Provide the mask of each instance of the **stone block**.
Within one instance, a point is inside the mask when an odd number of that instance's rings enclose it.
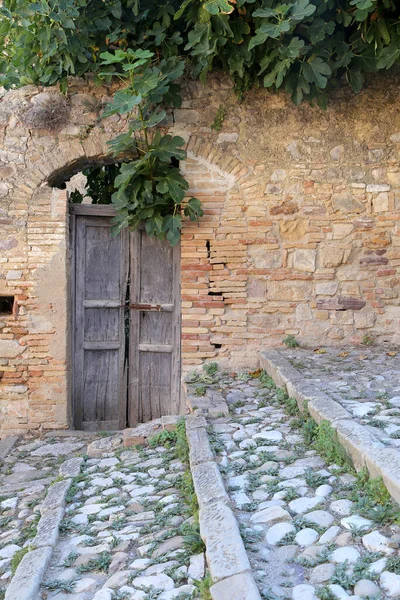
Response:
[[[387,192],[380,192],[380,193],[373,197],[372,202],[374,212],[385,212],[389,210],[389,196]]]
[[[212,579],[217,580],[224,579],[236,574],[251,571],[250,565],[239,530],[237,522],[230,508],[225,504],[221,502],[216,502],[201,508],[199,515],[200,527],[200,533],[202,538],[206,545],[206,557]]]
[[[281,221],[280,224],[280,232],[283,240],[286,241],[294,242],[298,241],[302,239],[306,233],[308,228],[308,222],[304,219],[293,219],[295,220]]]
[[[364,459],[371,477],[382,477],[385,485],[396,502],[400,503],[400,458],[398,449],[386,447],[378,447],[375,445],[370,452],[365,452]]]
[[[281,250],[268,250],[263,246],[253,245],[249,247],[249,256],[254,265],[255,268],[260,269],[277,269],[282,267],[282,254]]]
[[[42,547],[29,552],[25,555],[19,565],[11,582],[6,591],[5,600],[38,600],[40,586],[51,558],[52,552],[52,547]]]
[[[187,432],[194,429],[201,428],[205,428],[207,427],[207,423],[206,419],[202,416],[198,416],[190,415],[185,418],[186,428]]]
[[[342,239],[350,234],[353,230],[353,225],[350,223],[333,223],[332,225],[332,229],[333,239]]]
[[[277,169],[275,170],[274,170],[270,177],[270,180],[274,182],[279,182],[284,181],[287,177],[287,173],[285,170],[281,169]]]
[[[165,415],[161,417],[162,427],[163,430],[171,431],[175,431],[178,421],[183,417],[180,415]]]
[[[266,194],[279,195],[282,191],[282,190],[281,186],[275,183],[268,183],[266,186],[264,193]]]
[[[338,193],[332,195],[332,205],[335,210],[347,213],[361,213],[365,211],[365,207],[363,203],[358,200],[354,197],[355,196]]]
[[[314,272],[316,267],[316,250],[310,249],[297,248],[294,252],[293,263],[293,267],[298,270],[304,272]]]
[[[60,475],[68,477],[75,477],[80,474],[81,470],[81,466],[83,462],[83,458],[77,457],[68,460],[61,464],[59,470]]]
[[[375,323],[376,319],[376,314],[371,311],[366,312],[360,312],[354,314],[354,324],[357,329],[364,329],[373,327]]]
[[[309,396],[309,401],[307,407],[310,414],[318,424],[319,423],[324,420],[332,421],[351,418],[350,413],[338,403],[322,392],[315,390],[313,394]]]
[[[283,214],[284,215],[290,215],[299,212],[299,208],[297,204],[295,202],[289,201],[285,201],[270,208],[270,214],[274,216],[275,215]]]
[[[378,450],[384,447],[382,443],[369,431],[367,427],[351,420],[339,420],[334,423],[334,426],[337,431],[339,441],[347,452],[356,469],[358,470],[365,466],[366,455],[372,455]]]
[[[54,509],[58,507],[64,507],[65,503],[65,498],[71,484],[72,480],[67,478],[66,480],[57,482],[51,486],[48,490],[47,494],[41,506],[40,511],[42,515],[46,512]]]
[[[211,586],[210,591],[213,600],[232,600],[233,598],[236,600],[262,600],[258,589],[253,577],[250,573],[242,573],[230,577]]]
[[[231,133],[220,133],[218,136],[217,140],[217,144],[228,143],[236,143],[240,134],[233,132]]]
[[[201,508],[212,502],[219,500],[225,502],[229,501],[219,469],[215,462],[206,462],[192,467],[192,473],[193,481],[199,505]]]
[[[200,113],[196,110],[190,109],[174,109],[174,120],[176,125],[189,125],[196,124],[201,122],[201,117]]]
[[[329,282],[324,282],[316,283],[316,294],[319,295],[331,296],[335,295],[338,289],[338,285],[339,285],[337,281],[327,281]]]
[[[162,430],[162,423],[161,418],[153,420],[147,423],[144,423],[136,427],[123,430],[123,445],[127,447],[144,444],[147,440],[152,437],[158,433]]]
[[[386,192],[390,191],[391,187],[389,184],[371,184],[367,185],[366,190],[369,193],[377,193]]]
[[[59,526],[64,514],[64,506],[56,506],[48,509],[40,518],[37,528],[37,534],[32,541],[32,545],[36,548],[54,547],[58,539],[59,533]]]
[[[319,252],[319,263],[321,268],[329,268],[338,266],[345,262],[345,251],[346,249],[342,246],[331,244],[328,246],[320,247]]]
[[[348,298],[340,296],[339,297],[329,298],[321,298],[317,299],[317,308],[320,309],[341,311],[352,310],[361,310],[366,304],[366,302],[362,300],[354,298]]]
[[[309,299],[311,294],[311,283],[300,281],[268,281],[267,286],[267,299],[279,301],[304,301]]]
[[[392,184],[397,187],[400,185],[400,171],[396,171],[398,172],[388,172],[387,174],[387,178],[391,184]]]
[[[21,279],[22,275],[22,270],[9,270],[6,275],[6,279],[9,280],[17,280]]]
[[[19,438],[18,434],[14,436],[9,436],[5,437],[0,440],[0,459],[4,459],[7,455],[13,448],[19,439]]]
[[[130,432],[139,429],[139,428],[130,429],[124,430],[123,434],[124,438],[122,438],[121,434],[117,434],[116,436],[112,436],[95,440],[89,444],[87,449],[87,453],[90,458],[95,458],[102,455],[105,452],[112,452],[116,450],[120,447],[122,443],[122,439],[124,439],[124,445],[128,445],[125,442],[125,434],[128,438]],[[158,427],[161,428],[161,420]],[[131,445],[135,445],[133,444],[128,444]]]
[[[344,153],[344,145],[341,144],[332,148],[330,151],[330,157],[335,161],[339,161],[342,157]]]
[[[214,458],[209,442],[207,433],[205,428],[195,428],[187,431],[187,437],[189,446],[190,462],[192,466],[207,462],[212,462]]]
[[[312,314],[310,308],[308,304],[297,304],[295,312],[295,316],[296,322],[299,322],[308,321],[312,319]]]
[[[15,340],[3,339],[5,340],[0,340],[0,358],[15,358],[21,354],[26,350],[26,347],[22,346]]]

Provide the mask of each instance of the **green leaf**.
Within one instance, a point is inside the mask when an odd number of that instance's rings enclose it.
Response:
[[[164,219],[161,215],[156,214],[146,222],[145,228],[148,235],[157,237],[161,239],[165,238],[165,234],[162,228]]]
[[[324,90],[327,84],[327,79],[331,74],[331,69],[327,63],[323,61],[320,57],[313,55],[308,61],[304,63],[303,68],[303,74],[306,80],[310,83],[315,83],[316,86]]]
[[[209,27],[208,23],[196,23],[194,29],[190,30],[188,34],[188,42],[185,47],[185,51],[191,49],[202,42],[205,36],[209,37],[208,36]]]
[[[135,89],[141,96],[145,96],[151,91],[157,88],[160,82],[160,72],[156,69],[151,69],[135,77]]]
[[[365,79],[363,73],[359,70],[348,70],[346,74],[346,77],[348,82],[352,88],[355,93],[359,93],[363,87]]]
[[[130,182],[133,176],[136,175],[137,171],[136,163],[134,161],[130,163],[125,163],[121,164],[120,169],[119,175],[115,178],[115,185],[117,188],[121,188],[125,189]]]
[[[216,15],[220,13],[225,14],[229,14],[234,11],[234,6],[227,0],[206,0],[203,5],[203,8],[212,15]]]
[[[310,85],[301,74],[297,73],[292,73],[286,78],[285,87],[286,92],[291,94],[292,101],[298,106],[303,100],[310,92]]]
[[[249,50],[253,49],[256,46],[264,43],[268,38],[268,34],[263,32],[259,29],[257,30],[256,31],[256,35],[251,38],[249,45]]]
[[[166,111],[164,110],[160,110],[159,112],[155,113],[150,117],[146,119],[145,124],[146,127],[149,128],[156,126],[166,118]]]
[[[280,51],[279,49],[281,55],[287,58],[297,58],[301,53],[305,45],[304,41],[297,37],[293,37],[290,42],[288,46],[281,46]]]
[[[188,188],[188,183],[182,176],[177,168],[170,168],[166,175],[163,176],[161,180],[157,185],[156,188],[160,193],[164,194],[168,193],[175,204],[180,204],[185,196],[185,192]]]
[[[131,131],[120,135],[107,142],[107,144],[110,148],[115,156],[117,156],[122,153],[135,149],[135,143],[131,136]]]
[[[104,111],[102,115],[103,118],[110,116],[114,114],[125,114],[129,112],[142,101],[141,95],[135,95],[129,90],[123,90],[115,93],[114,96],[113,101],[106,106]]]
[[[291,18],[297,21],[301,21],[307,17],[311,16],[316,10],[316,6],[310,4],[309,0],[297,0],[293,4],[291,12]]]
[[[182,227],[182,220],[180,215],[168,215],[164,217],[162,231],[166,233],[166,237],[172,246],[177,245],[180,239],[180,231]]]
[[[388,45],[391,41],[391,37],[385,21],[385,20],[382,19],[376,22],[377,33],[384,43]]]
[[[186,153],[182,148],[185,143],[182,137],[167,135],[162,136],[158,131],[152,143],[150,151],[144,156],[151,156],[159,158],[162,162],[169,162],[172,158],[176,158],[178,160],[184,160],[186,157]]]
[[[118,63],[123,63],[128,57],[127,53],[121,50],[118,50],[112,54],[109,52],[104,52],[100,54],[101,62],[101,64],[106,65]]]
[[[391,68],[400,57],[400,48],[398,44],[393,42],[383,49],[378,59],[377,64],[377,69],[387,69]]]
[[[279,38],[281,34],[286,32],[290,30],[290,23],[287,19],[283,21],[275,24],[273,23],[263,23],[260,28],[260,30],[268,35],[268,37],[275,38],[275,39]]]
[[[202,208],[201,201],[196,198],[190,198],[186,205],[184,209],[184,214],[189,217],[191,221],[196,221],[205,214]]]
[[[275,17],[277,16],[277,12],[274,8],[261,8],[254,11],[252,15],[254,17],[266,18]]]
[[[351,0],[350,5],[355,6],[360,10],[366,10],[374,8],[376,5],[376,0]]]

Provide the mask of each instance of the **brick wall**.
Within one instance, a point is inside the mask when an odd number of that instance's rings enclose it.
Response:
[[[182,344],[184,369],[213,358],[228,366],[256,366],[260,347],[281,344],[285,335],[294,334],[303,345],[359,344],[366,333],[379,341],[399,342],[400,300],[398,295],[400,255],[399,210],[400,202],[400,120],[397,100],[400,84],[394,77],[380,78],[357,97],[343,91],[337,93],[326,112],[307,105],[295,108],[285,96],[274,96],[261,89],[254,92],[239,106],[227,81],[213,78],[206,87],[194,81],[186,86],[183,107],[175,111],[171,131],[187,140],[188,160],[180,166],[190,184],[190,193],[201,199],[206,213],[199,223],[185,222],[182,238]],[[56,133],[26,130],[19,115],[38,97],[34,86],[7,93],[0,102],[0,295],[15,295],[14,314],[0,314],[0,430],[17,431],[40,427],[57,428],[69,425],[68,227],[66,193],[48,186],[63,169],[77,169],[104,156],[107,140],[124,129],[125,121],[114,118],[98,123],[99,105],[111,91],[77,81],[71,95],[71,114],[64,128]],[[220,133],[210,127],[220,104],[227,114]]]

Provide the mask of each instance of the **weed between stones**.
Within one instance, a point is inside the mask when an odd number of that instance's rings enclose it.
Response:
[[[368,570],[372,563],[379,560],[384,554],[366,551],[367,543],[363,538],[373,527],[372,522],[385,525],[384,534],[398,530],[385,528],[398,519],[398,508],[392,501],[381,479],[371,479],[367,471],[356,474],[344,449],[340,446],[336,432],[328,422],[315,423],[305,407],[299,408],[295,399],[289,398],[285,391],[276,388],[271,378],[262,371],[256,376],[242,373],[237,377],[220,374],[218,390],[235,401],[229,403],[231,419],[217,419],[210,437],[215,438],[217,433],[224,448],[219,448],[220,471],[228,478],[227,487],[236,505],[241,534],[257,579],[262,598],[287,598],[293,589],[293,598],[300,599],[301,589],[295,590],[298,569],[304,569],[305,579],[297,580],[300,588],[315,571],[314,585],[308,585],[310,596],[317,594],[323,599],[337,598],[329,585],[346,586],[350,594],[358,594],[353,589],[362,578],[374,588],[374,580],[380,579],[380,573]],[[274,560],[299,565],[288,568],[289,574],[284,580],[277,570]],[[360,526],[345,519],[350,514],[360,520],[361,516],[371,521],[371,527]],[[309,510],[311,496],[319,500],[309,514],[294,514],[294,510]],[[387,562],[390,572],[400,571],[400,560]],[[263,441],[255,433],[275,431]],[[330,567],[328,581],[317,578]],[[305,501],[295,503],[292,510],[289,504],[296,499]],[[321,468],[321,456],[326,462],[326,468]],[[264,465],[270,461],[278,466]],[[293,471],[285,468],[293,464]],[[252,517],[258,515],[253,526]],[[275,583],[268,587],[268,580]],[[333,500],[345,500],[339,504]],[[241,435],[232,435],[240,430]],[[271,451],[263,448],[270,445]]]

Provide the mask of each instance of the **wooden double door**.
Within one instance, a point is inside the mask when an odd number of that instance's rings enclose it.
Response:
[[[116,238],[110,235],[111,220],[114,213],[111,206],[72,205],[70,209],[72,262],[71,270],[72,328],[72,376],[74,428],[88,430],[111,430],[126,428],[164,415],[180,413],[180,250],[149,236],[142,230],[133,231],[123,230]]]

